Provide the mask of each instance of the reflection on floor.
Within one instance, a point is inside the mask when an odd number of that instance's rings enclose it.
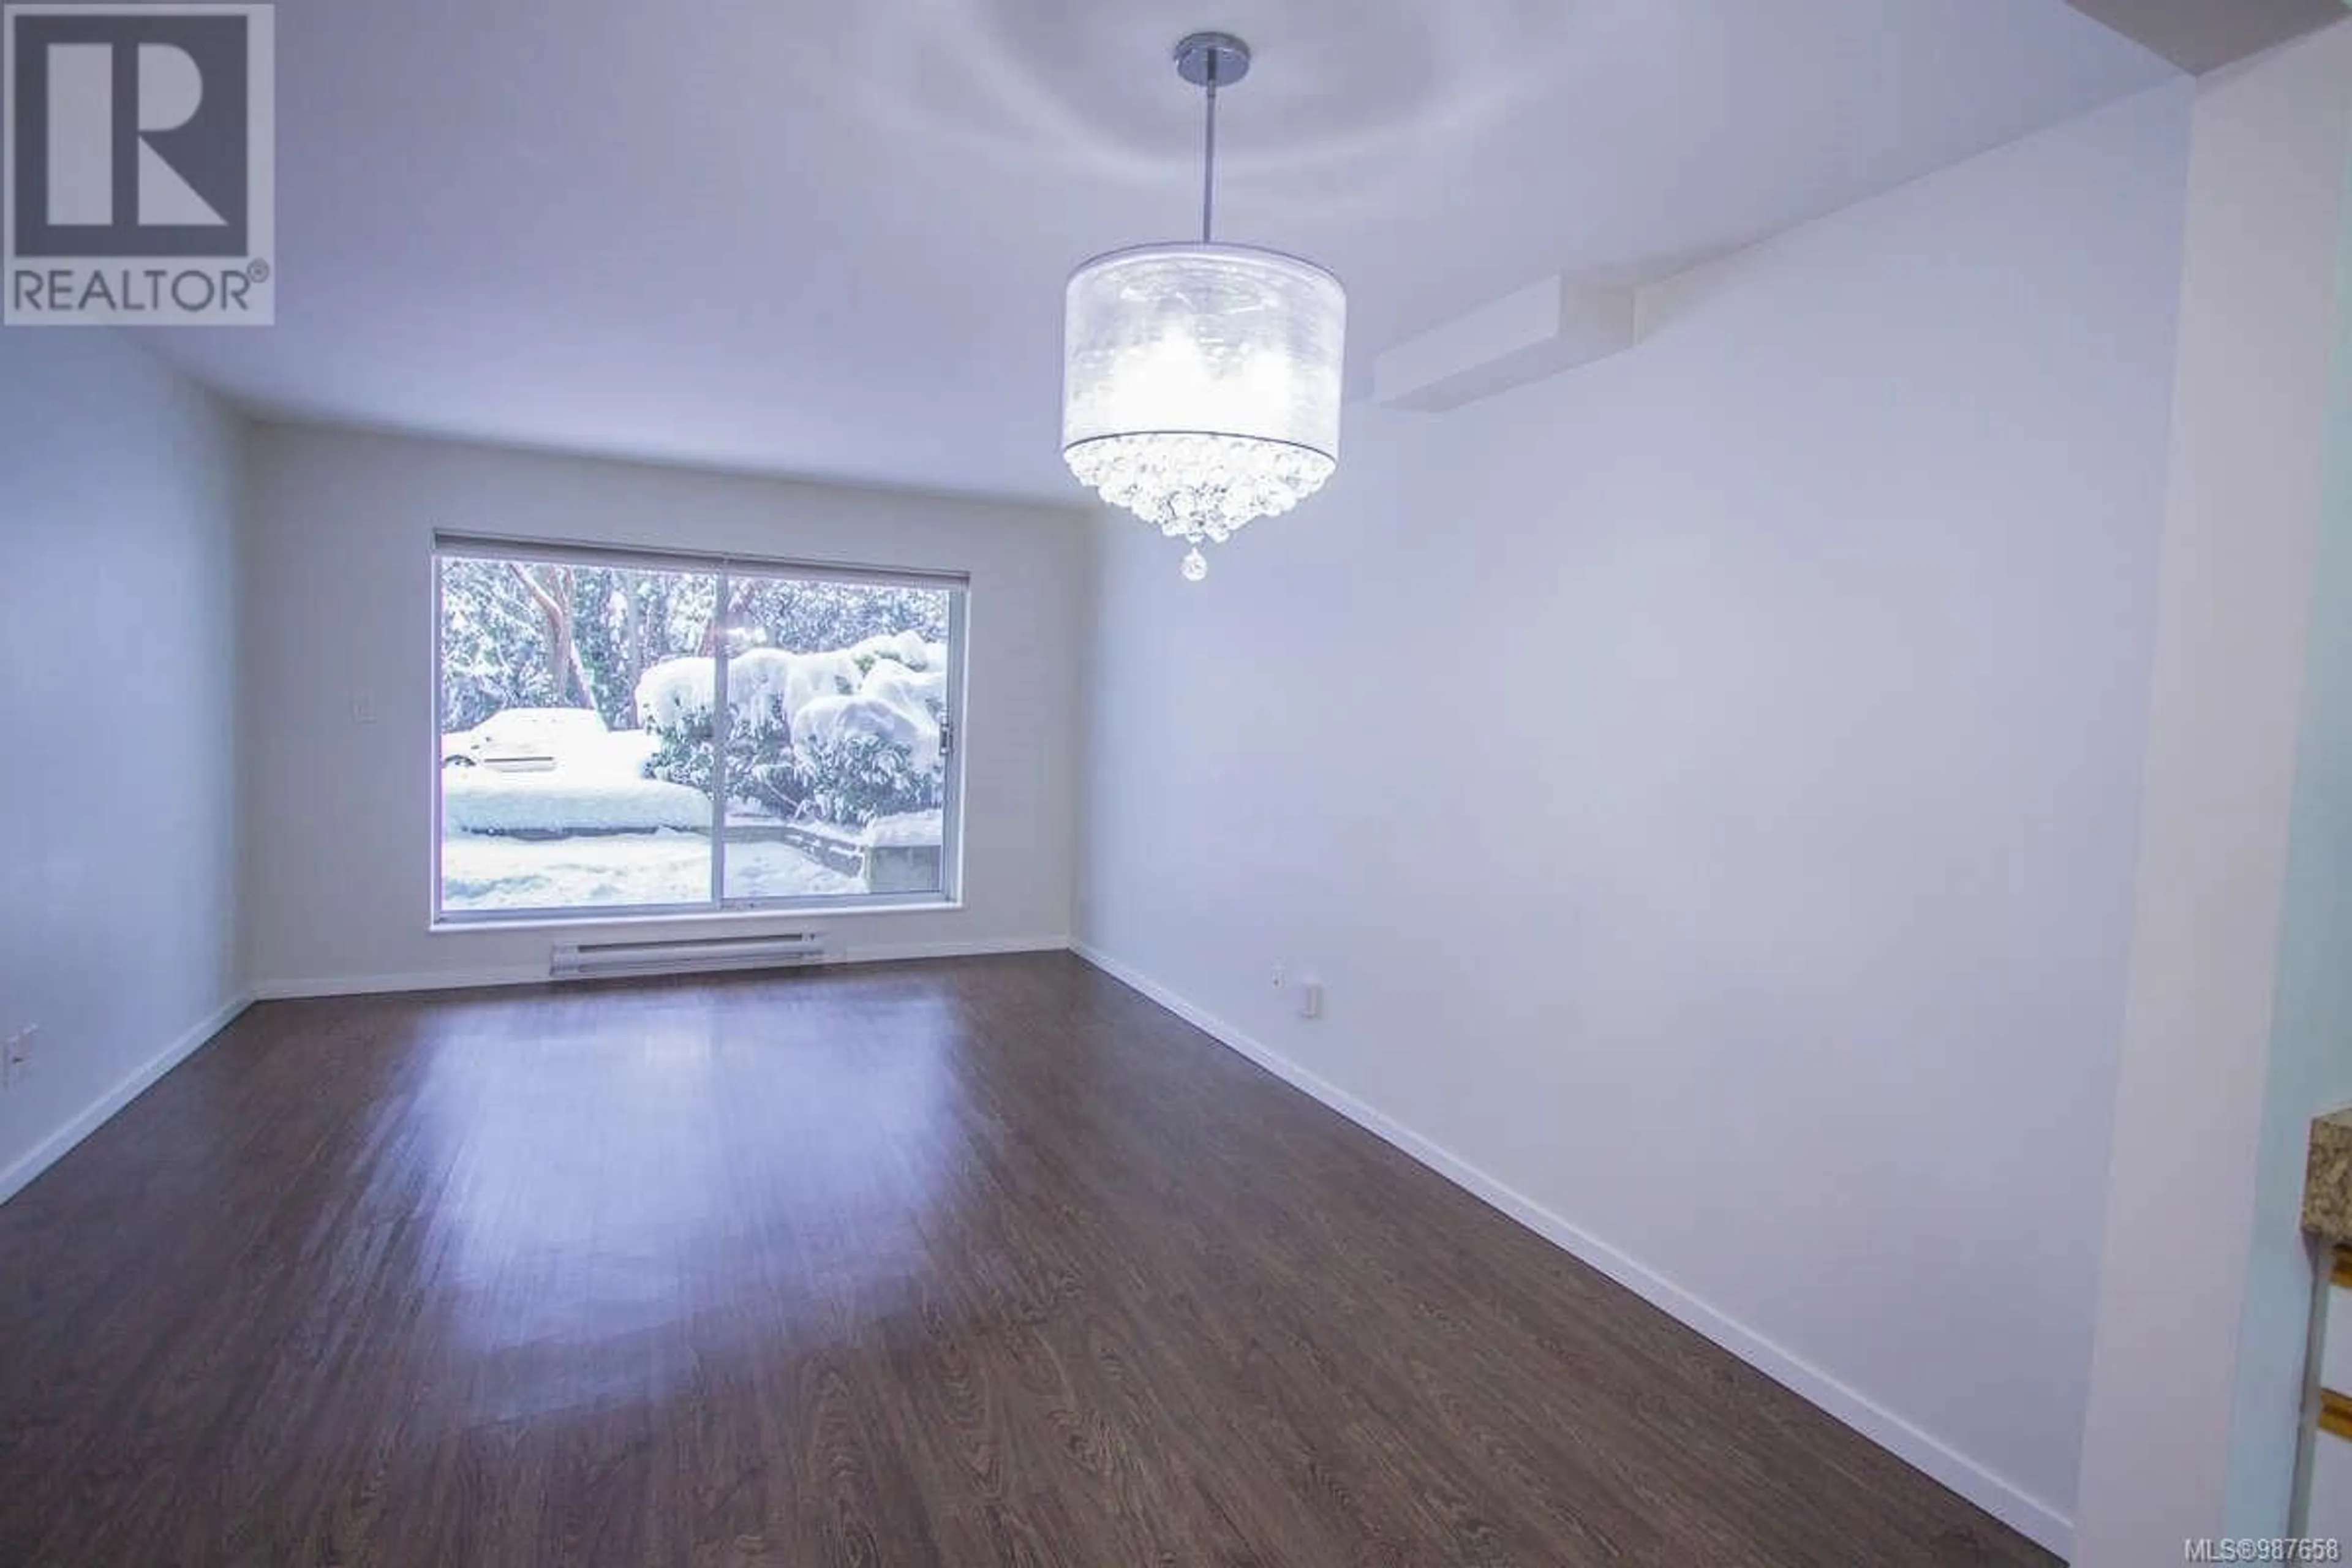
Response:
[[[0,1563],[38,1564],[1066,1564],[2048,1563],[2021,1538],[1597,1275],[1066,953],[671,983],[278,1003],[257,1007],[0,1212]]]

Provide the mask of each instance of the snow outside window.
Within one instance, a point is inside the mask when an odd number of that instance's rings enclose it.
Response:
[[[712,909],[948,900],[953,890],[963,582],[957,578],[443,539],[436,552],[436,918],[453,923],[610,913],[707,912]]]

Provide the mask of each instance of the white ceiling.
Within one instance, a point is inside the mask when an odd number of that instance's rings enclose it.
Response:
[[[1256,70],[1221,104],[1219,235],[1300,251],[1336,269],[1350,287],[1350,362],[1546,273],[1637,282],[1746,242],[2165,79],[2172,68],[2055,0],[292,0],[278,6],[278,324],[273,328],[149,331],[147,342],[205,381],[262,411],[512,443],[952,490],[1076,500],[1057,456],[1061,281],[1090,253],[1196,227],[1200,100],[1167,63],[1173,39],[1200,26],[1230,27],[1255,46]]]
[[[2201,74],[2346,18],[2345,0],[2069,0],[2076,8],[2150,48],[2186,70]]]

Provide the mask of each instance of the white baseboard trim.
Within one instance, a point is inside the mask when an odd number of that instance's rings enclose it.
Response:
[[[403,973],[267,981],[257,983],[253,993],[259,1001],[299,999],[551,983],[548,964],[542,963],[464,970],[445,970]]]
[[[252,993],[257,1000],[280,1000],[547,984],[552,984],[546,963],[488,968],[260,982]],[[856,944],[828,955],[830,964],[986,955],[1027,952],[1059,952],[1070,949],[1070,938],[1058,935],[899,943]]]
[[[1072,940],[1066,935],[1051,937],[1021,937],[911,943],[861,944],[847,949],[832,961],[838,963],[863,963],[992,955],[1021,952],[1069,951]]]
[[[2072,1520],[1988,1468],[1950,1447],[1893,1412],[1458,1156],[1291,1060],[1129,965],[1082,942],[1073,941],[1071,952],[1568,1252],[2062,1558],[2072,1554]]]
[[[210,1040],[250,1005],[255,997],[247,994],[235,996],[169,1044],[160,1054],[127,1076],[58,1131],[0,1173],[0,1203],[14,1197],[54,1163],[190,1055]]]

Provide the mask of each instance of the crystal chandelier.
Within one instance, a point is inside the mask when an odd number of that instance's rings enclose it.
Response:
[[[1181,77],[1206,91],[1206,123],[1201,242],[1139,246],[1098,256],[1076,268],[1066,288],[1063,454],[1075,476],[1110,502],[1192,545],[1181,563],[1185,577],[1197,582],[1207,574],[1202,543],[1223,542],[1253,518],[1283,513],[1320,488],[1336,468],[1346,300],[1339,280],[1320,267],[1281,252],[1213,242],[1216,93],[1245,77],[1252,58],[1244,43],[1230,35],[1200,32],[1179,42],[1174,56]]]

